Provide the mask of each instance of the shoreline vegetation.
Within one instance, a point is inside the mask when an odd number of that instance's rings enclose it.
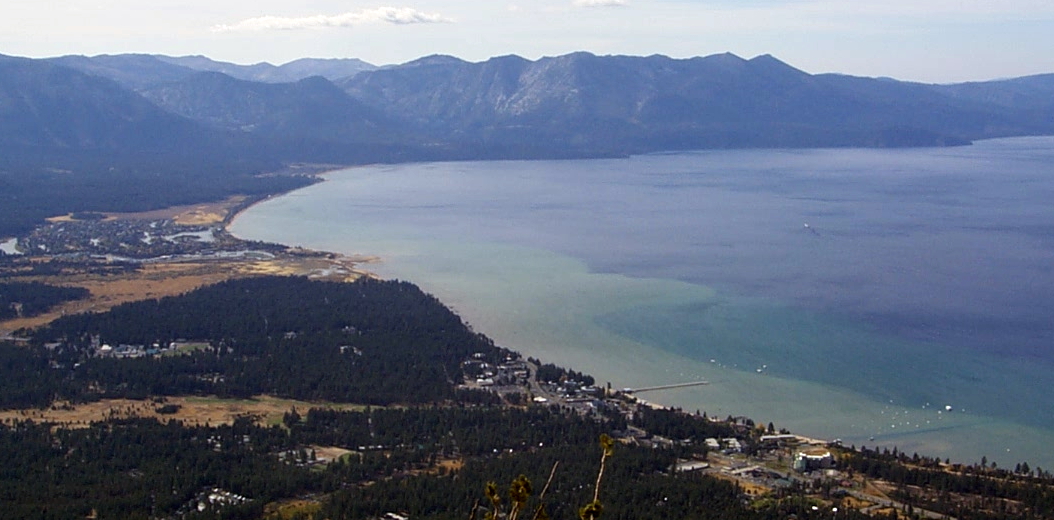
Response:
[[[98,312],[119,304],[150,298],[182,294],[190,290],[240,276],[295,275],[334,280],[332,276],[317,276],[327,271],[316,263],[293,260],[287,262],[253,261],[219,259],[212,269],[205,270],[212,275],[195,272],[185,277],[178,274],[169,279],[172,283],[167,284],[133,283],[128,285],[141,289],[131,289],[86,302],[70,302],[41,316],[0,322],[0,339],[14,339],[13,332],[40,326],[62,316],[84,312]],[[168,219],[188,225],[218,225],[228,235],[242,242],[246,241],[230,233],[229,229],[240,216],[257,205],[304,188],[300,186],[287,191],[255,196],[237,195],[215,203],[184,205],[137,213],[101,213],[105,221]],[[347,274],[345,282],[362,276],[379,279],[377,274],[360,266],[383,262],[381,257],[373,255],[359,255],[347,256],[333,252],[317,251],[287,244],[273,244],[302,259],[322,257],[330,264],[330,268]],[[310,185],[328,182],[331,175],[346,171],[355,166],[323,165],[300,165],[282,172],[267,175],[289,174],[292,170],[313,180]],[[638,404],[655,409],[665,409],[669,407],[656,400],[652,401],[632,396]],[[71,222],[72,214],[50,217],[49,222]],[[163,279],[167,274],[146,273],[145,279]],[[103,287],[81,282],[80,286],[99,292]],[[218,276],[224,270],[236,275],[227,277]],[[817,442],[831,442],[823,439],[810,439]],[[165,267],[159,267],[158,271],[166,271]]]
[[[17,331],[41,326],[61,316],[86,312],[100,312],[122,303],[181,294],[198,287],[240,277],[266,275],[298,275],[319,279],[352,280],[362,276],[377,277],[362,266],[380,261],[377,257],[366,255],[344,255],[292,246],[246,241],[230,234],[228,227],[238,215],[257,204],[303,187],[299,186],[292,190],[264,195],[234,195],[219,201],[174,206],[140,212],[93,212],[89,214],[70,213],[52,216],[29,237],[36,238],[33,245],[20,247],[18,254],[0,255],[6,262],[0,265],[0,278],[44,282],[87,289],[92,296],[61,303],[45,313],[0,320],[0,339],[17,340]],[[141,247],[139,235],[128,236],[132,231],[153,234],[159,223],[171,223],[169,235],[158,233],[141,240],[157,243],[159,238],[171,239],[171,247],[159,254],[149,251],[114,256],[109,250],[128,249],[129,243]],[[298,175],[312,179],[311,183],[324,182],[323,174],[340,170],[337,165],[300,165],[271,175]],[[55,235],[70,234],[70,227],[86,228],[78,244],[66,236],[51,243]],[[195,243],[193,233],[207,233],[212,235]],[[22,246],[26,238],[12,237]],[[116,264],[119,269],[105,268]]]
[[[222,361],[236,351],[246,358],[262,354],[264,358],[277,357],[291,346],[312,349],[306,356],[327,366],[316,370],[355,370],[356,363],[367,360],[372,350],[404,337],[401,323],[389,323],[385,315],[410,304],[412,313],[421,313],[416,301],[401,299],[419,289],[404,282],[382,280],[363,266],[382,261],[379,257],[362,255],[350,256],[283,245],[251,242],[233,236],[228,229],[239,216],[255,205],[286,193],[255,197],[236,196],[217,203],[187,205],[134,214],[69,215],[51,220],[49,225],[75,226],[87,221],[90,233],[123,228],[130,223],[147,223],[159,228],[169,221],[190,231],[173,234],[168,228],[142,243],[153,247],[153,241],[168,240],[192,252],[147,259],[130,256],[117,262],[123,268],[115,271],[106,267],[113,259],[82,253],[60,258],[47,252],[62,245],[79,248],[72,242],[40,242],[48,246],[34,260],[24,255],[3,260],[3,278],[87,289],[91,296],[77,294],[62,296],[55,307],[43,313],[0,322],[0,341],[17,340],[24,343],[26,349],[43,347],[54,354],[52,365],[64,369],[88,349],[107,353],[99,359],[104,362],[114,347],[96,345],[99,337],[120,338],[122,349],[139,341],[134,336],[145,330],[176,330],[176,325],[164,322],[177,315],[183,319],[196,313],[203,323],[220,312],[243,312],[259,302],[262,315],[264,334],[248,342],[238,339],[238,334],[217,323],[207,337],[230,339],[202,344],[172,339],[173,351],[154,354],[154,359],[206,362],[215,356],[217,365],[193,377],[181,379],[148,371],[157,380],[144,386],[115,384],[129,375],[99,369],[99,378],[116,378],[73,399],[51,400],[50,404],[0,410],[0,433],[19,432],[50,439],[38,423],[56,432],[66,430],[63,442],[80,442],[78,435],[98,435],[99,428],[111,428],[114,436],[126,435],[120,431],[142,429],[137,435],[172,435],[172,424],[207,439],[204,450],[211,455],[238,452],[241,461],[254,460],[247,468],[263,463],[252,458],[278,452],[280,465],[267,471],[277,475],[292,475],[303,469],[321,482],[302,476],[290,477],[282,490],[252,490],[258,497],[272,496],[264,505],[245,498],[253,486],[239,483],[239,477],[224,477],[230,488],[209,488],[205,495],[173,497],[166,507],[173,511],[177,499],[185,502],[179,514],[187,507],[204,507],[198,512],[245,511],[248,518],[285,517],[287,512],[298,518],[348,517],[395,518],[382,512],[397,510],[396,517],[404,518],[420,504],[406,505],[406,485],[432,488],[426,479],[446,476],[456,470],[465,476],[460,486],[468,486],[465,496],[447,491],[447,503],[453,497],[461,507],[469,508],[488,478],[507,483],[528,467],[555,468],[554,460],[572,467],[589,461],[576,460],[595,440],[597,433],[604,433],[604,428],[617,428],[621,433],[612,460],[611,485],[623,498],[601,497],[599,502],[617,509],[639,506],[631,496],[642,486],[661,494],[686,493],[684,500],[706,510],[736,510],[742,519],[794,515],[804,518],[836,518],[840,509],[851,518],[883,517],[888,518],[942,517],[983,503],[983,511],[1000,509],[1014,513],[1042,508],[1041,502],[1015,502],[1022,493],[1016,486],[1046,490],[1048,475],[1018,466],[1014,473],[986,466],[965,465],[902,453],[842,447],[840,442],[794,435],[769,423],[767,428],[745,417],[717,418],[668,407],[630,392],[592,387],[591,377],[534,360],[494,345],[484,334],[468,330],[472,338],[461,346],[455,365],[473,375],[443,402],[424,393],[407,400],[391,397],[406,391],[395,381],[371,387],[357,386],[355,392],[389,392],[357,402],[338,402],[324,396],[353,395],[334,388],[298,389],[299,382],[317,378],[308,372],[283,375],[278,392],[262,391],[251,383],[224,377],[231,367],[221,368]],[[357,339],[373,327],[340,323],[333,331],[298,328],[315,319],[332,328],[331,318],[309,316],[315,313],[341,315],[337,309],[322,310],[347,299],[338,292],[321,291],[325,305],[320,307],[315,294],[300,302],[283,302],[292,295],[300,296],[318,290],[294,281],[298,277],[324,282],[335,282],[369,292],[380,289],[396,304],[378,307],[365,315],[401,330],[376,341]],[[411,423],[416,436],[424,422],[463,421],[472,422],[484,419],[509,437],[508,455],[485,465],[472,457],[489,456],[490,448],[469,436],[448,446],[449,439],[435,440],[441,451],[426,456],[399,445],[376,444],[375,436],[387,439],[390,444],[410,433],[405,431]],[[978,500],[965,489],[951,493],[933,483],[941,478],[969,480],[979,481],[1006,479],[1006,489],[983,491]],[[508,365],[509,374],[523,370],[528,376],[514,384],[493,382],[485,373],[489,361],[493,366]],[[128,360],[116,360],[108,370],[126,362],[145,369],[151,362],[151,355],[133,355]],[[688,497],[704,488],[727,501],[719,505]],[[336,446],[336,439],[353,432],[361,438],[359,449]],[[577,497],[557,494],[549,503],[557,508],[582,501]],[[389,485],[404,502],[381,500],[369,493],[384,494]],[[202,228],[209,229],[216,245],[202,247],[200,234]],[[237,294],[262,285],[265,292],[240,301]],[[331,169],[314,173],[315,182],[326,182],[327,176],[343,169]],[[333,359],[326,358],[334,340],[346,342]],[[460,323],[460,318],[436,298],[424,294],[431,304],[441,306]],[[627,473],[620,463],[650,469],[644,474]],[[119,470],[139,480],[143,472],[136,466]],[[570,470],[572,479],[595,470],[587,466]],[[420,382],[430,379],[444,379],[435,375],[400,378]],[[271,343],[269,349],[253,355],[252,345]],[[229,298],[233,293],[235,298],[216,307],[209,307],[214,299]],[[254,253],[229,256],[222,254],[229,245],[232,251]],[[362,480],[370,484],[347,486],[347,479]],[[809,457],[827,461],[811,469]],[[150,341],[159,332],[146,332],[141,341]],[[40,337],[39,331],[57,325],[61,327]],[[454,381],[451,366],[445,367],[446,380]],[[544,474],[530,473],[537,483],[544,482]],[[406,367],[421,368],[429,364],[416,361]],[[289,440],[278,440],[282,434],[298,440],[288,446]],[[255,330],[251,323],[237,323],[247,331]],[[284,360],[288,368],[297,363],[293,356]],[[170,386],[174,384],[190,391],[184,395]],[[425,310],[426,319],[444,320]],[[108,240],[101,236],[92,236],[87,242]],[[305,489],[318,494],[304,500]],[[573,517],[573,512],[564,511],[556,517]],[[445,438],[448,428],[460,428],[464,426],[441,426]],[[439,329],[446,333],[457,328],[446,325]],[[570,435],[575,439],[556,441],[561,436]],[[40,268],[56,261],[55,269]],[[361,367],[357,370],[376,371],[376,367]],[[133,230],[138,238],[143,231],[136,226]],[[175,393],[169,395],[156,393],[157,389]],[[234,472],[238,463],[227,461]],[[450,364],[450,359],[429,362]],[[489,408],[498,402],[502,405],[497,410]],[[563,394],[573,389],[583,394]],[[411,469],[391,469],[399,464]],[[976,518],[1005,518],[1001,516],[980,516]],[[274,324],[288,317],[292,322]],[[115,228],[91,226],[115,224]],[[369,422],[368,430],[356,430]],[[267,448],[257,444],[266,438]],[[553,453],[542,449],[552,444]],[[743,497],[748,497],[749,506],[744,506]],[[665,517],[661,510],[650,512]],[[76,384],[75,378],[63,384]],[[242,369],[242,376],[253,372]],[[998,499],[987,499],[989,492]],[[95,319],[106,315],[114,319]],[[463,339],[445,344],[459,344]],[[803,466],[797,467],[799,457]]]
[[[638,239],[622,240],[608,228],[604,248],[572,242],[562,229],[591,226],[589,218],[553,226],[550,209],[528,213],[531,204],[511,204],[489,219],[453,221],[456,215],[485,215],[489,200],[503,200],[504,179],[519,175],[490,175],[496,165],[501,171],[522,172],[547,169],[553,179],[585,179],[599,187],[609,178],[606,170],[622,169],[623,163],[653,163],[653,157],[639,157],[632,161],[568,161],[543,168],[528,162],[380,166],[330,176],[333,183],[345,187],[316,186],[261,207],[232,228],[247,237],[301,244],[323,250],[380,251],[389,256],[385,264],[374,268],[382,275],[416,280],[501,342],[568,366],[589,366],[604,379],[636,378],[627,386],[678,381],[678,373],[697,374],[715,381],[724,373],[739,386],[723,383],[709,388],[665,393],[657,399],[694,410],[696,403],[718,404],[721,414],[738,412],[756,418],[786,418],[792,430],[816,435],[847,438],[848,442],[900,448],[973,462],[983,455],[1014,464],[1013,456],[1052,465],[1044,445],[1050,442],[1049,415],[1033,413],[1034,404],[1046,402],[1018,378],[1015,384],[997,384],[1005,374],[1034,374],[1029,368],[1009,373],[1009,363],[990,362],[1002,354],[993,348],[978,356],[955,355],[957,342],[945,334],[931,351],[907,333],[938,323],[955,300],[938,302],[942,277],[913,271],[879,271],[901,266],[914,256],[890,257],[894,262],[877,262],[896,248],[874,249],[875,265],[832,261],[834,269],[818,268],[834,258],[862,256],[866,249],[844,247],[848,239],[843,234],[875,237],[873,244],[912,243],[914,233],[897,234],[872,223],[907,219],[898,213],[868,212],[869,205],[837,198],[843,184],[829,181],[839,175],[799,169],[812,165],[824,170],[820,158],[830,152],[810,152],[807,161],[799,153],[763,153],[770,160],[785,160],[790,178],[805,180],[801,190],[834,193],[832,207],[869,215],[862,223],[832,210],[829,223],[818,224],[819,217],[783,218],[788,214],[828,209],[825,203],[794,197],[795,202],[758,212],[772,217],[756,230],[722,223],[721,219],[692,220],[685,232],[702,237],[692,242],[715,244],[764,232],[764,240],[743,240],[724,257],[718,245],[709,248],[711,262],[696,252],[676,251],[692,259],[693,270],[667,265],[653,252],[662,250],[663,232],[647,234],[659,238],[649,244],[642,232]],[[1049,149],[1049,138],[984,142],[970,150],[850,151],[829,154],[842,156],[845,165],[896,157],[939,162],[933,170],[968,177],[963,160],[995,154],[1020,156]],[[894,313],[875,322],[836,312],[802,312],[793,293],[796,284],[804,294],[816,294],[814,311],[828,296],[835,301],[864,301],[866,307],[890,307],[882,298],[912,302],[903,315]],[[716,293],[715,306],[676,306],[696,296],[689,289],[653,307],[638,304],[637,287],[653,288],[651,273],[701,284],[693,287],[722,289]],[[931,193],[959,193],[959,185],[945,185],[946,177],[923,174],[919,179],[881,176],[878,183],[868,181],[871,176],[851,174],[845,181],[858,187],[890,184],[914,191],[921,183],[917,202],[930,205]],[[681,154],[686,158],[673,164],[685,165],[699,157],[701,171],[714,172],[729,163],[747,164],[753,154],[739,151]],[[872,300],[856,296],[853,287],[821,294],[824,287],[839,287],[838,280],[866,280],[884,297]],[[443,212],[443,218],[428,219],[433,204],[445,204],[460,186],[471,186],[472,196]],[[809,355],[780,359],[786,353],[832,353],[829,364],[807,367]],[[568,163],[595,165],[596,177],[563,174]],[[498,213],[511,217],[505,222],[531,219],[531,232],[504,226]],[[852,378],[854,356],[869,360],[865,377]],[[884,201],[877,189],[864,198],[875,203],[872,210],[910,197]],[[524,191],[572,184],[561,181],[528,182]],[[933,264],[933,270],[979,272],[953,263]],[[962,383],[974,367],[987,366],[977,384]],[[801,222],[827,227],[833,233],[817,238]],[[933,255],[960,245],[954,240],[935,242]],[[771,309],[745,295],[773,294]],[[993,223],[1002,219],[977,210],[971,219]],[[728,184],[740,187],[740,170],[728,169]],[[991,344],[1009,346],[1016,344],[1015,331]],[[626,313],[611,313],[607,301],[625,304]],[[705,175],[660,177],[671,184]],[[1013,257],[1012,248],[990,248],[998,257]],[[392,204],[372,208],[370,198],[391,199]],[[909,371],[912,384],[888,384]],[[750,318],[749,328],[735,331],[738,317]],[[1013,278],[997,285],[999,293],[1015,287]],[[934,218],[917,224],[936,233]],[[1014,306],[999,310],[993,317],[1007,317]],[[620,276],[630,271],[636,279],[624,284]],[[675,266],[687,265],[680,257],[667,256]],[[770,363],[764,374],[753,375],[754,368]],[[982,190],[1012,197],[1013,190]],[[895,284],[898,274],[917,283]],[[815,279],[825,279],[834,285],[805,284]],[[903,362],[917,357],[943,363]],[[603,286],[606,292],[586,291],[577,288]],[[1020,211],[1034,212],[1023,197]],[[591,352],[619,352],[620,355],[592,356]],[[937,412],[953,404],[956,414]],[[425,227],[417,231],[409,227],[420,221]],[[766,271],[745,266],[772,265]],[[584,213],[605,206],[583,206]],[[623,258],[606,251],[627,251]],[[737,397],[748,409],[737,410]],[[986,240],[981,232],[968,239]],[[739,342],[752,347],[732,350]],[[815,402],[828,409],[810,410]],[[739,264],[720,263],[734,257]],[[971,324],[972,314],[959,317]],[[761,246],[767,243],[779,243],[779,248]],[[939,366],[938,372],[919,367]],[[983,331],[995,335],[996,326]]]
[[[286,195],[302,188],[297,188],[290,191],[257,197],[238,206],[223,219],[223,226],[226,232],[234,236],[229,230],[240,215],[248,211],[257,205],[268,201],[274,198]],[[331,175],[347,171],[355,166],[347,166],[319,171],[312,176],[318,180],[314,184],[328,182]],[[375,255],[350,257],[356,266],[383,262],[383,257]],[[659,410],[669,408],[668,405],[643,399],[637,396],[630,395],[630,398],[640,405]],[[334,255],[341,257],[345,256],[338,253],[305,249],[296,246],[284,245],[286,247],[317,254]],[[353,273],[359,276],[381,279],[376,273],[363,269],[352,269]],[[829,443],[829,440],[804,437],[799,435],[802,439],[806,439],[810,442],[820,444]],[[617,387],[622,388],[613,383]]]
[[[281,251],[283,255],[270,258],[167,258],[162,261],[145,263],[126,277],[115,277],[110,273],[64,276],[60,272],[58,285],[85,288],[93,294],[89,298],[65,302],[40,315],[0,321],[0,340],[22,340],[18,334],[44,325],[60,317],[87,312],[101,312],[121,304],[182,294],[198,288],[237,278],[274,275],[285,276],[303,276],[309,279],[351,281],[361,277],[382,279],[374,272],[362,266],[384,262],[379,255],[346,255],[285,244],[265,244],[273,251]],[[218,202],[181,205],[135,213],[101,212],[89,219],[105,222],[170,220],[182,226],[213,226],[221,233],[241,244],[254,244],[231,234],[230,228],[240,216],[257,205],[315,184],[329,182],[331,176],[357,166],[302,164],[262,176],[295,175],[311,179],[310,184],[275,193],[256,195],[235,195]],[[629,396],[638,404],[655,409],[666,409],[670,407],[659,400],[646,400],[636,396]],[[50,224],[75,222],[74,213],[48,218]],[[813,442],[826,443],[831,441],[812,437]],[[34,280],[47,280],[48,276],[29,277]]]
[[[975,461],[980,459],[982,455],[994,456],[998,457],[1003,454],[1004,446],[993,447],[991,450],[976,450],[976,456],[956,456],[956,453],[947,453],[947,450],[942,451],[940,446],[935,450],[930,450],[925,446],[921,446],[917,443],[913,445],[910,441],[906,443],[900,442],[891,435],[887,438],[877,434],[873,434],[870,438],[865,434],[850,439],[858,445],[864,444],[870,446],[877,443],[883,446],[892,448],[900,444],[899,448],[917,451],[920,453],[928,453],[933,454],[934,451],[942,457],[947,456],[954,460],[967,461]],[[694,409],[698,405],[693,403],[687,403],[685,400],[677,401],[676,397],[671,397],[673,402],[664,402],[663,396],[654,396],[649,394],[648,397],[653,401],[655,406],[661,407],[666,406],[684,407],[686,409],[690,408]],[[797,431],[800,429],[805,431],[815,437],[822,437],[833,438],[841,436],[837,434],[830,434],[829,430],[814,427],[804,428],[796,428],[791,424],[791,428]],[[550,357],[537,350],[532,350],[529,345],[520,344],[516,344],[515,349],[540,357]],[[327,171],[321,174],[324,183],[332,179],[337,175],[343,173],[347,173],[347,168]],[[562,361],[570,366],[590,368],[589,364],[578,359],[574,359],[568,360],[566,359]],[[609,371],[604,375],[605,379],[609,378],[617,385],[619,371]],[[745,413],[741,410],[737,410],[735,406],[726,406],[721,411],[722,415],[727,412],[734,415],[738,413]],[[746,414],[752,417],[761,417],[766,418],[777,416],[766,412],[764,413],[746,412]],[[381,267],[380,272],[384,273],[386,272],[392,276],[400,276],[399,274],[391,271],[386,271]],[[1005,460],[1000,457],[999,462],[1004,464],[1007,463],[1013,464],[1014,460]],[[488,333],[492,333],[485,325],[481,325],[481,330]],[[1010,454],[1011,450],[1008,448],[1016,445],[1011,444],[1007,444],[1006,454]],[[896,425],[897,430],[892,433],[900,433],[900,425]],[[407,275],[407,279],[415,279],[411,276]],[[969,428],[973,423],[964,425]],[[459,306],[454,302],[455,310]],[[964,426],[957,423],[955,427]],[[521,332],[518,328],[514,332]],[[876,410],[875,414],[876,418],[878,413]],[[882,400],[883,405],[886,400]],[[961,417],[956,414],[956,418]],[[262,200],[258,202],[266,202]],[[1014,451],[1017,451],[1016,446]]]

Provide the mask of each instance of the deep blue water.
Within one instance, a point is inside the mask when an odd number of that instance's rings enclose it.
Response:
[[[495,240],[542,247],[586,260],[594,270],[646,277],[670,278],[721,288],[737,295],[769,297],[817,311],[838,314],[905,338],[935,341],[1049,363],[1054,356],[1054,138],[985,141],[969,148],[894,150],[721,151],[640,156],[628,160],[480,163],[417,165],[412,179],[376,172],[364,200],[351,199],[357,220],[396,221],[426,236]]]
[[[359,168],[333,176],[332,180],[253,209],[233,227],[242,236],[322,247],[394,236],[403,241],[488,242],[537,248],[581,259],[594,271],[648,279],[672,279],[718,289],[719,298],[687,303],[657,302],[597,315],[594,322],[618,335],[704,363],[713,358],[746,371],[762,366],[773,375],[849,390],[876,400],[920,408],[950,401],[979,415],[1054,432],[1054,264],[1054,137],[986,141],[962,148],[893,150],[743,150],[656,154],[617,160],[442,163]]]

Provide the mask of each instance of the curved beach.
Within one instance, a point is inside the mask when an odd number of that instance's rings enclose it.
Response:
[[[1044,426],[1043,412],[1031,423],[988,412],[1016,392],[1031,396],[1034,390],[1010,379],[1002,389],[983,382],[974,390],[955,379],[1002,380],[1008,370],[1043,378],[1036,367],[979,353],[967,355],[948,346],[893,337],[847,319],[774,299],[735,295],[724,289],[657,276],[619,274],[593,258],[590,262],[534,245],[524,238],[531,220],[478,180],[486,171],[502,169],[518,195],[527,194],[542,211],[573,217],[563,199],[546,199],[550,184],[535,185],[529,171],[568,167],[562,162],[376,166],[327,175],[328,181],[259,204],[239,216],[230,229],[239,236],[349,254],[374,253],[384,260],[369,267],[379,276],[412,280],[454,308],[464,319],[502,345],[592,374],[616,387],[640,387],[706,379],[709,386],[677,389],[642,396],[649,401],[720,415],[743,415],[812,436],[843,439],[846,443],[891,446],[972,463],[984,455],[1004,465],[1024,460],[1047,467],[1054,430]],[[491,228],[503,212],[519,230],[496,239]],[[1044,410],[1042,402],[1015,403],[1023,412]],[[812,216],[811,224],[832,235],[830,223]],[[458,193],[468,201],[466,210],[453,202],[450,193]],[[795,215],[792,233],[800,233],[803,219]],[[661,274],[666,266],[655,264],[648,271]],[[613,162],[603,162],[603,169],[623,167]],[[633,254],[616,248],[614,255]],[[464,219],[465,211],[479,218]]]

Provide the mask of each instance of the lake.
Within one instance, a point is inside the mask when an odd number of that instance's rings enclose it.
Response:
[[[230,229],[240,237],[352,254],[379,255],[383,262],[368,267],[382,276],[413,281],[451,306],[477,330],[518,351],[587,372],[620,388],[705,380],[711,385],[640,394],[641,398],[714,415],[743,415],[800,433],[978,463],[983,455],[1005,467],[1022,461],[1048,468],[1054,459],[1054,287],[1054,137],[984,140],[970,147],[931,149],[732,150],[657,154],[602,160],[431,163],[358,167],[328,174],[327,181],[257,204],[238,217]]]

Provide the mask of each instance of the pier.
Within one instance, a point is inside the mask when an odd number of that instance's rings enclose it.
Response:
[[[621,392],[629,394],[635,394],[643,392],[654,391],[678,388],[697,386],[708,385],[709,381],[694,381],[696,382],[691,382],[645,387],[633,389],[634,388],[624,388]]]

